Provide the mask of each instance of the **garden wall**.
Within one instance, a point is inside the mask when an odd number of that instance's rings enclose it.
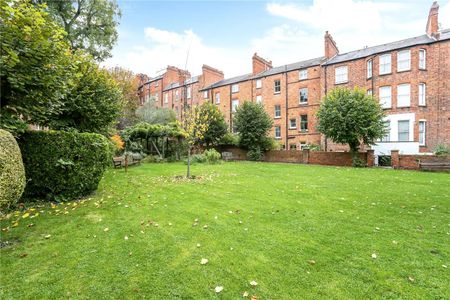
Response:
[[[308,149],[303,150],[273,150],[269,151],[264,154],[264,161],[267,162],[304,163],[305,164],[329,165],[336,166],[352,166],[352,157],[350,152],[335,152],[311,151]],[[231,153],[231,160],[247,160],[247,151],[236,147],[221,147],[217,150],[222,153],[227,152]],[[366,152],[358,154],[360,158],[367,163],[370,167],[374,165],[374,157],[373,150],[369,150]]]
[[[399,169],[420,170],[421,168],[420,164],[424,163],[441,165],[441,169],[445,171],[450,171],[450,167],[442,167],[442,164],[450,165],[450,155],[445,156],[429,155],[407,155],[399,154],[399,150],[391,150],[391,163],[393,168]]]

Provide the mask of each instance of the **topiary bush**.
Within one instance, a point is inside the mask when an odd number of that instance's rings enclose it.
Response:
[[[248,151],[247,154],[247,158],[252,161],[262,161],[264,157],[264,153],[262,151],[259,147],[254,147]]]
[[[6,209],[15,204],[16,204],[22,195],[25,185],[25,172],[22,159],[22,156],[18,145],[12,134],[4,130],[0,129],[0,209]]]
[[[59,131],[30,131],[21,136],[19,143],[22,152],[25,169],[27,184],[24,195],[28,198],[45,198],[49,200],[65,200],[77,198],[87,195],[97,189],[100,180],[106,168],[111,163],[111,159],[108,139],[99,134],[91,133],[82,133]]]

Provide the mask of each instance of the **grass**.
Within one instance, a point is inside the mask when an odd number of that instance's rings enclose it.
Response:
[[[1,249],[1,299],[49,298],[110,299],[146,298],[151,299],[240,299],[245,290],[261,299],[358,299],[367,298],[444,299],[450,295],[449,275],[450,255],[450,178],[448,174],[426,173],[380,169],[359,169],[302,165],[237,162],[218,165],[193,165],[193,173],[201,177],[192,181],[179,180],[175,176],[184,174],[186,166],[182,164],[148,164],[124,170],[108,170],[95,195],[78,203],[68,203],[51,208],[49,203],[23,218],[23,211],[1,221],[1,228],[9,227],[9,231],[3,232],[1,239],[11,243]],[[224,286],[222,293],[214,293],[215,286]],[[199,264],[202,258],[210,260],[206,265]],[[252,279],[259,284],[255,287],[249,286]],[[17,218],[19,224],[12,228]],[[40,211],[39,216],[30,218]]]

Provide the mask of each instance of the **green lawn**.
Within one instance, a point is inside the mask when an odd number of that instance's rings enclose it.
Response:
[[[48,298],[107,299],[145,298],[152,299],[240,299],[245,291],[262,299],[354,299],[371,298],[444,299],[450,296],[450,217],[450,175],[380,169],[359,169],[303,165],[236,162],[217,165],[194,165],[193,173],[201,177],[189,182],[177,179],[176,175],[184,175],[186,166],[182,164],[148,164],[124,170],[108,170],[96,194],[83,202],[41,207],[27,215],[23,212],[1,221],[1,228],[10,227],[9,232],[2,231],[1,241],[12,243],[1,249],[0,299]],[[216,294],[213,289],[223,285],[223,291]],[[209,259],[206,265],[199,264],[202,258]],[[250,284],[252,280],[258,283],[254,288]]]

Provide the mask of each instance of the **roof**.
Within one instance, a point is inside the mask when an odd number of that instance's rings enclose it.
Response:
[[[423,35],[394,42],[366,48],[337,55],[327,61],[324,65],[329,65],[357,59],[366,57],[377,54],[418,45],[423,45],[445,40],[450,39],[450,29],[445,29],[447,30],[442,30],[439,39],[437,40],[427,35]]]
[[[255,75],[251,74],[247,74],[226,79],[224,79],[204,88],[201,90],[206,90],[223,86],[237,83],[245,81],[250,80],[261,78],[289,71],[297,70],[317,65],[320,65],[324,57],[316,58],[299,62],[294,63],[273,68],[267,70],[262,72]]]
[[[198,82],[199,80],[199,76],[195,76],[191,78],[185,80],[185,82],[183,86],[186,85],[192,84]],[[175,82],[170,84],[163,89],[163,91],[166,91],[177,88],[181,86],[178,82]]]

